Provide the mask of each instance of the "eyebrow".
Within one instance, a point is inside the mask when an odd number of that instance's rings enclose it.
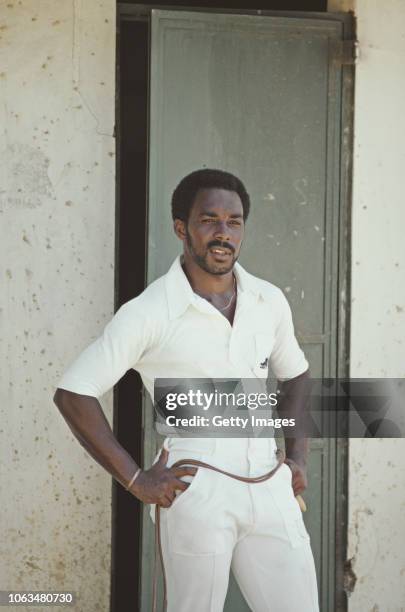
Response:
[[[207,211],[208,212],[202,212],[198,215],[201,217],[205,216],[209,217],[214,218],[218,216],[215,212],[211,212]],[[237,214],[232,214],[231,213],[230,218],[236,219],[240,219],[243,218],[243,214],[235,213]]]

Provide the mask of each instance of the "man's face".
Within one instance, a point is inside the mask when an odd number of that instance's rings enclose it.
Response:
[[[205,189],[198,192],[192,206],[187,224],[177,219],[175,225],[177,235],[184,241],[184,251],[197,265],[210,274],[221,275],[229,272],[233,267],[239,255],[244,233],[243,207],[240,197],[236,192],[223,189]]]

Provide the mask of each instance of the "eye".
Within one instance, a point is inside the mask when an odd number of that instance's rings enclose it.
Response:
[[[236,219],[230,220],[230,224],[235,226],[239,226],[241,225],[241,221]]]
[[[206,219],[202,219],[202,223],[211,223],[215,222],[215,219],[211,218],[204,218]]]

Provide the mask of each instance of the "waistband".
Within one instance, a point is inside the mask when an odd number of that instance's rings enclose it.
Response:
[[[169,452],[169,466],[179,459],[186,458],[199,459],[217,467],[231,471],[252,472],[258,473],[273,469],[277,462],[276,454],[277,447],[273,438],[259,439],[254,438],[228,439],[218,438],[214,439],[190,438],[166,438],[163,445]]]

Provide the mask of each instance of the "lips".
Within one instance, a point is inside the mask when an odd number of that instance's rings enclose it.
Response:
[[[212,256],[216,261],[221,262],[226,261],[231,255],[231,251],[228,249],[220,247],[211,247],[209,250]]]
[[[231,254],[230,250],[225,248],[219,247],[212,247],[211,249],[210,247],[210,252],[216,255],[222,256],[229,255]]]

